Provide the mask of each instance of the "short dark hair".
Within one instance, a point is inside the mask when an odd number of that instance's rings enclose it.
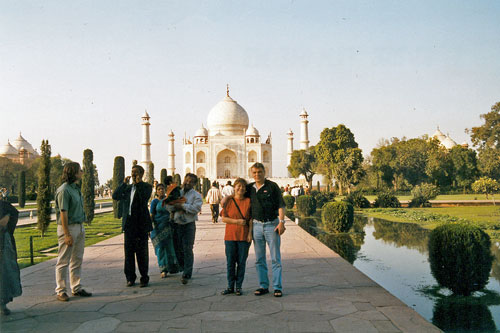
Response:
[[[156,186],[156,190],[158,190],[158,188],[163,187],[161,188],[165,189],[165,185],[162,183],[158,183]]]
[[[172,184],[173,180],[173,177],[169,175],[170,176],[166,176],[164,180],[164,184],[168,186],[168,185]]]
[[[254,168],[263,170],[265,174],[265,168],[263,164],[259,162],[254,163],[251,167],[252,170]]]
[[[63,183],[66,182],[70,184],[74,183],[77,179],[77,174],[80,172],[81,168],[79,163],[77,162],[69,162],[64,165],[61,181],[62,180]]]
[[[138,170],[140,175],[143,176],[145,172],[144,168],[141,166],[137,164],[137,165],[132,166],[132,169],[136,169]]]
[[[239,184],[242,185],[244,187],[248,186],[247,185],[247,181],[245,179],[241,178],[237,178],[234,183],[234,187],[237,187],[235,186]]]
[[[185,176],[185,178],[189,177],[193,179],[194,179],[194,180],[196,183],[198,179],[197,175],[196,175],[192,173],[187,173]]]
[[[232,183],[229,179],[229,181],[227,181],[226,185],[232,185]]]
[[[217,187],[217,183],[215,180],[212,184],[213,187]]]

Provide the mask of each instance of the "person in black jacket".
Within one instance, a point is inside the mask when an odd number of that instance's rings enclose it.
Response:
[[[120,200],[119,206],[121,210],[122,224],[122,230],[124,233],[124,240],[125,256],[124,271],[128,287],[135,286],[136,275],[135,268],[135,257],[137,257],[137,264],[141,275],[140,282],[140,287],[145,287],[149,284],[148,267],[149,260],[148,245],[148,236],[152,229],[152,223],[148,208],[148,202],[151,196],[153,186],[142,181],[144,170],[139,164],[132,167],[131,176],[127,176],[122,184],[113,192],[113,200]],[[132,179],[132,185],[128,184],[130,179]]]

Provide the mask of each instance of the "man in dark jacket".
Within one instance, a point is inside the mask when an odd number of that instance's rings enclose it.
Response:
[[[131,286],[135,285],[136,276],[135,267],[135,257],[137,257],[137,264],[141,275],[140,282],[140,287],[146,287],[149,281],[148,270],[149,255],[148,252],[148,235],[152,228],[152,224],[148,209],[148,202],[151,196],[152,190],[152,186],[142,181],[144,170],[139,164],[132,167],[131,176],[127,176],[122,184],[113,192],[113,199],[121,201],[119,206],[121,210],[122,224],[122,230],[124,234],[125,261],[124,266],[124,271],[127,281],[127,286]],[[128,184],[130,179],[132,179],[132,185]]]

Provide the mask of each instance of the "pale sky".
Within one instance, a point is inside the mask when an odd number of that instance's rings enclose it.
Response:
[[[167,168],[167,133],[172,129],[176,135],[176,165],[179,172],[183,161],[181,144],[184,133],[191,137],[206,120],[209,110],[225,96],[226,84],[230,84],[230,95],[248,112],[250,120],[265,139],[270,131],[273,138],[273,176],[286,176],[286,133],[290,127],[295,132],[295,147],[299,144],[299,115],[304,107],[310,115],[309,129],[311,144],[316,144],[322,129],[343,123],[351,129],[366,157],[382,138],[415,137],[433,133],[438,125],[458,143],[470,140],[464,129],[482,124],[479,114],[487,113],[500,96],[500,1],[204,1],[2,1],[0,7],[0,145],[16,138],[19,132],[35,147],[39,147],[42,139],[49,139],[53,153],[81,162],[84,148],[92,149],[102,182],[112,177],[113,158],[118,155],[124,155],[128,173],[133,159],[141,160],[141,116],[146,108],[151,117],[152,158],[157,178],[161,168]]]

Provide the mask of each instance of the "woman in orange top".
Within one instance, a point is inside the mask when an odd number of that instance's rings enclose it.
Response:
[[[246,198],[245,195],[247,182],[241,178],[237,178],[234,184],[235,193],[233,198],[228,200],[226,207],[221,211],[222,221],[226,223],[225,234],[225,250],[227,261],[227,273],[228,287],[220,293],[223,295],[234,293],[238,296],[242,294],[242,284],[244,279],[246,263],[249,249],[252,239],[252,225],[250,205],[250,198]]]

